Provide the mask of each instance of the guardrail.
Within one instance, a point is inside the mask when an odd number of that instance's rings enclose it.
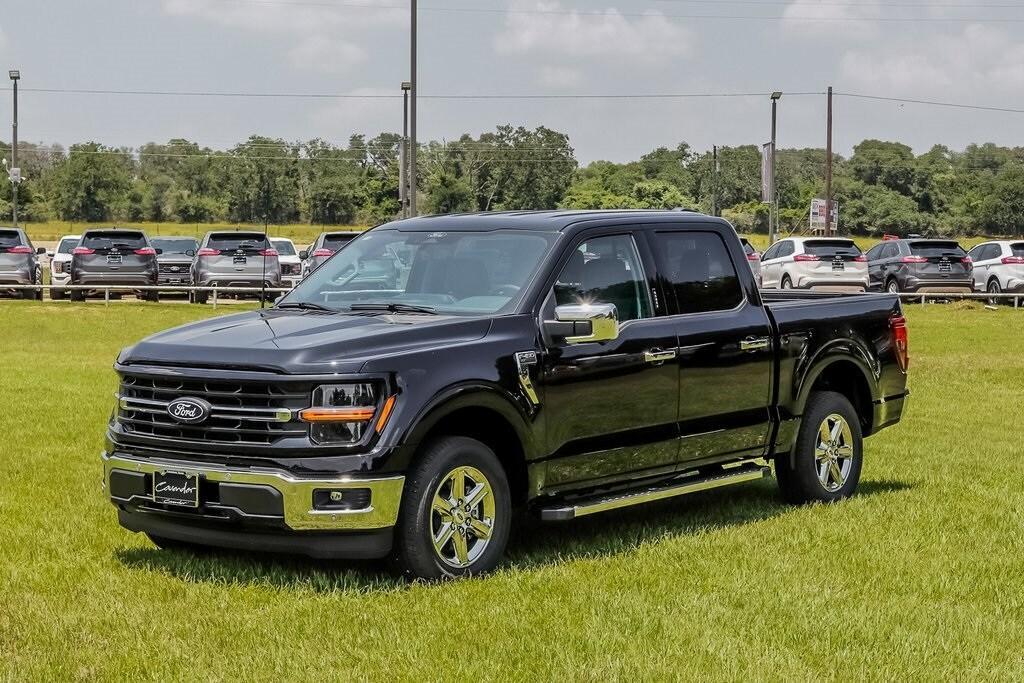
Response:
[[[130,293],[151,291],[175,293],[211,292],[212,296],[210,300],[213,307],[218,306],[218,293],[235,294],[286,293],[291,291],[291,288],[232,287],[218,287],[178,286],[170,285],[148,286],[114,285],[101,286],[83,285],[54,285],[0,285],[0,290],[53,290],[68,291],[72,290],[103,291],[105,305],[109,306],[111,292],[120,292]]]
[[[924,304],[931,300],[933,301],[938,300],[946,301],[951,300],[977,300],[988,301],[992,300],[1003,301],[1013,300],[1014,308],[1020,308],[1021,299],[1024,298],[1024,293],[1001,293],[997,294],[985,293],[900,293],[899,295],[902,301],[914,301]]]

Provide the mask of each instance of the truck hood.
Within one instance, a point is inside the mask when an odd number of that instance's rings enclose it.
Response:
[[[383,314],[379,313],[335,314],[307,311],[268,309],[215,318],[185,325],[156,334],[123,351],[117,360],[124,365],[149,364],[273,371],[286,374],[328,374],[357,372],[368,361],[400,353],[434,347],[445,348],[483,338],[490,326],[490,319],[418,314]]]

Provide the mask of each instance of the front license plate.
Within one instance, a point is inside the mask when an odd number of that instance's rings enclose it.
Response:
[[[155,503],[194,508],[199,507],[199,478],[197,474],[173,471],[153,472],[153,499]]]

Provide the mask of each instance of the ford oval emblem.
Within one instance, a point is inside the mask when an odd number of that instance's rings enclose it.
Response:
[[[190,424],[196,424],[205,421],[210,415],[211,409],[211,405],[207,402],[201,399],[188,397],[182,397],[170,402],[167,407],[167,413],[175,420],[181,423]]]

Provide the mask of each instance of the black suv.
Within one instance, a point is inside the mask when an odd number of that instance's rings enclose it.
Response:
[[[907,394],[907,328],[897,296],[870,294],[836,297],[798,292],[759,293],[736,231],[721,219],[691,213],[625,211],[516,213],[416,218],[380,226],[360,235],[271,308],[205,320],[154,335],[121,352],[115,366],[120,383],[103,456],[106,490],[123,527],[147,534],[160,547],[195,544],[332,557],[390,557],[409,575],[433,579],[488,571],[501,561],[516,506],[554,522],[769,476],[773,464],[783,496],[792,503],[839,501],[855,492],[864,460],[863,438],[899,421]]]
[[[101,229],[86,231],[72,252],[70,285],[75,286],[100,288],[107,286],[153,287],[158,285],[158,249],[154,248],[144,232],[130,229]],[[71,300],[83,301],[91,290],[87,288],[71,289]],[[137,290],[139,297],[151,301],[159,301],[159,292],[154,290]]]
[[[867,254],[870,289],[892,293],[907,292],[965,293],[972,292],[974,287],[972,262],[966,251],[956,242],[949,240],[920,238],[887,240],[870,249]]]

